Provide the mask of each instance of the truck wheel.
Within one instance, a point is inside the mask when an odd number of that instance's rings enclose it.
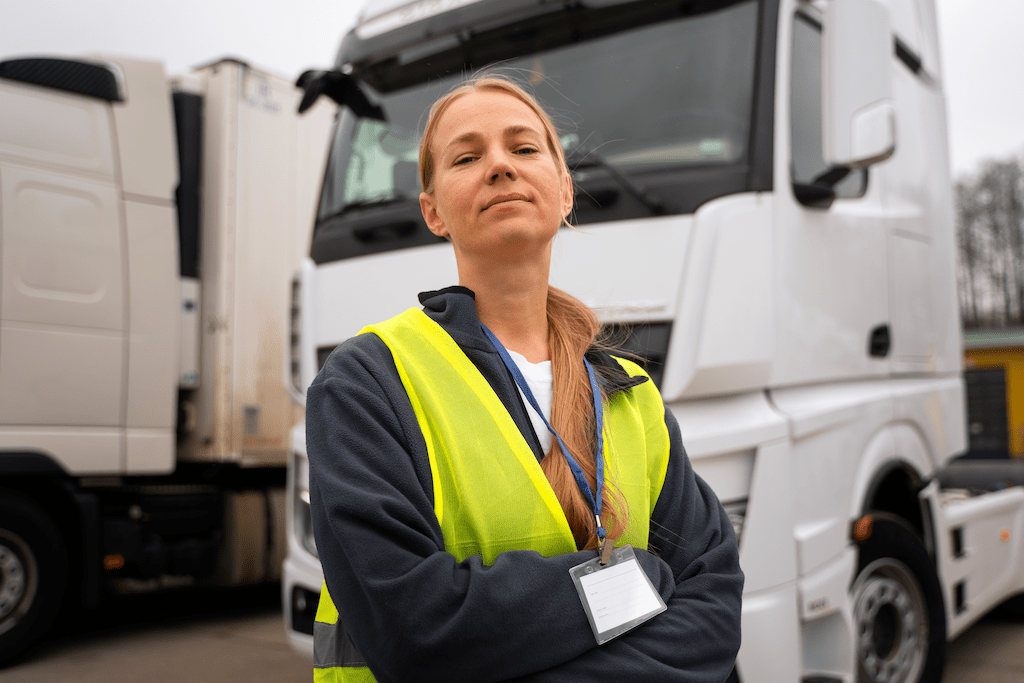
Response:
[[[28,497],[11,491],[0,490],[0,662],[5,662],[21,653],[49,628],[60,606],[67,582],[68,564],[63,539],[48,515]]]
[[[859,545],[858,573],[850,591],[856,631],[856,653],[858,665],[858,683],[940,683],[944,664],[946,626],[941,590],[934,566],[921,540],[901,518],[885,513],[873,513],[873,533]]]

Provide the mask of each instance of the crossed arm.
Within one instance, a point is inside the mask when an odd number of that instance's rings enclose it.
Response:
[[[307,444],[311,467],[310,487],[315,534],[328,588],[350,636],[379,681],[577,681],[594,675],[621,681],[644,675],[660,681],[721,683],[728,674],[739,646],[741,578],[732,527],[713,493],[692,471],[673,417],[665,413],[672,448],[665,483],[651,518],[651,549],[635,549],[638,560],[669,609],[634,630],[598,648],[568,570],[596,555],[590,550],[546,558],[533,551],[503,552],[491,566],[484,566],[478,556],[458,563],[447,551],[434,512],[426,445],[399,381],[366,343],[349,341],[344,352],[332,355],[327,369],[310,388],[307,401]]]

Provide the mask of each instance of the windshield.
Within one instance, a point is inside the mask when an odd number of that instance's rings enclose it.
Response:
[[[759,57],[774,50],[773,17],[759,17],[759,0],[701,0],[691,3],[631,2],[590,9],[575,5],[519,20],[494,23],[486,30],[463,31],[406,47],[403,51],[353,62],[352,71],[369,97],[383,109],[387,122],[355,117],[346,107],[339,111],[310,253],[316,263],[436,243],[419,214],[419,142],[431,103],[468,77],[497,62],[497,72],[526,84],[553,118],[577,191],[571,219],[576,225],[692,211],[713,198],[770,187],[770,145],[765,156],[762,135],[770,141],[772,92],[762,82],[773,67],[773,60],[759,67]],[[768,167],[767,187],[757,174]],[[759,46],[759,19],[766,28]]]
[[[675,8],[669,15],[655,3],[632,3],[628,22],[593,32],[597,36],[580,43],[571,33],[571,17],[556,13],[528,30],[507,30],[499,36],[489,34],[475,53],[471,41],[434,58],[438,67],[429,80],[410,83],[409,73],[426,73],[423,56],[406,56],[411,63],[402,77],[402,55],[383,66],[356,65],[371,98],[382,105],[388,122],[357,118],[345,107],[340,112],[327,169],[319,213],[321,221],[355,207],[418,198],[418,143],[430,104],[484,64],[472,61],[482,54],[499,57],[512,51],[518,56],[502,59],[497,71],[527,83],[554,121],[571,167],[577,166],[577,222],[592,222],[652,214],[642,198],[647,194],[666,198],[676,213],[695,209],[680,190],[680,170],[692,182],[696,170],[732,169],[742,173],[750,145],[757,45],[758,5],[756,0],[735,3],[697,3],[682,16]],[[494,44],[504,38],[504,48]]]

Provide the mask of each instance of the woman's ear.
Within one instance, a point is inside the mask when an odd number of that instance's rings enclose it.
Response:
[[[438,212],[436,205],[432,196],[426,192],[422,192],[419,197],[421,212],[428,229],[434,234],[440,237],[448,238],[448,232],[445,222]]]
[[[562,208],[561,216],[565,221],[571,212],[574,204],[574,197],[573,186],[571,176],[566,170],[562,175],[562,187],[560,197]]]

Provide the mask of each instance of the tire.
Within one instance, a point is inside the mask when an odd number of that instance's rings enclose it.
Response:
[[[67,556],[63,539],[53,522],[40,506],[22,494],[0,489],[0,663],[4,663],[18,655],[35,642],[50,626],[60,607],[65,591],[68,574]]]
[[[859,546],[858,572],[850,591],[854,616],[858,683],[940,683],[944,666],[946,631],[946,623],[941,589],[934,566],[921,540],[903,519],[887,513],[873,513],[873,534]]]

